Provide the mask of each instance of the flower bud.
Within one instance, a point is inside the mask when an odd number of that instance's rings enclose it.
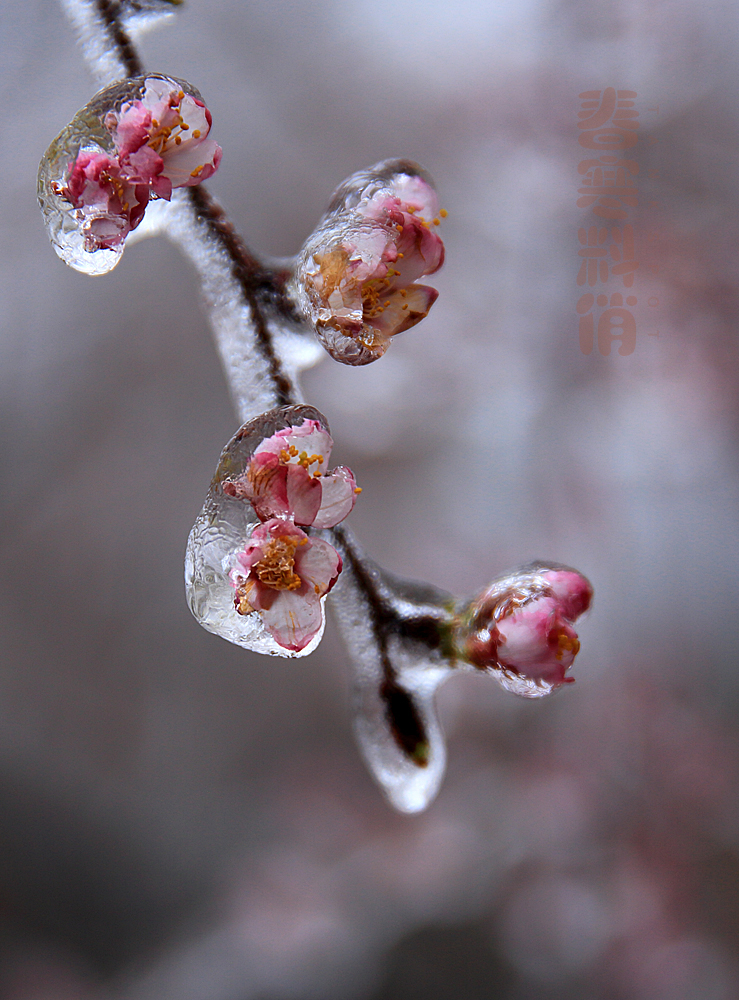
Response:
[[[566,675],[581,647],[572,623],[590,606],[593,592],[589,581],[576,571],[564,567],[540,566],[526,568],[494,584],[465,606],[458,618],[454,639],[457,655],[477,668],[492,673],[507,690],[528,697],[540,697],[574,680]]]

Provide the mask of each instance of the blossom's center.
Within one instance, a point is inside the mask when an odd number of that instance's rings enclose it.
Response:
[[[116,197],[121,201],[123,211],[126,211],[131,207],[125,197],[126,189],[126,184],[121,178],[113,175],[102,169],[100,176],[100,182],[101,186],[105,185],[109,185],[114,192]]]
[[[281,537],[272,539],[263,547],[264,555],[253,567],[254,572],[261,583],[270,588],[278,591],[298,589],[302,584],[300,576],[294,571],[295,557],[295,552],[298,546],[305,545],[308,541],[307,537],[299,539]]]
[[[580,647],[579,639],[575,636],[570,635],[563,629],[559,628],[550,633],[549,640],[553,646],[555,643],[552,641],[556,639],[556,648],[555,659],[560,662],[566,653],[571,653],[574,657],[578,654]]]
[[[362,288],[363,319],[367,320],[373,318],[382,313],[386,307],[390,306],[390,300],[385,299],[390,283],[386,278],[378,280],[373,280],[365,282]],[[391,269],[388,269],[388,277],[397,273]]]
[[[318,463],[318,469],[314,470],[312,474],[315,479],[321,477],[321,465],[324,460],[324,456],[320,454],[316,454],[308,455],[307,450],[299,451],[295,445],[290,445],[289,447],[280,451],[279,456],[280,461],[282,465],[293,464],[300,465],[310,473],[310,465]]]
[[[166,126],[152,117],[152,130],[147,144],[160,156],[173,146],[180,146],[183,140],[183,132],[189,131],[189,126],[178,111],[185,96],[184,92],[180,91],[177,95],[172,95],[170,99],[170,108],[178,112],[173,124]],[[196,139],[200,137],[200,131],[197,129],[192,132],[192,137]]]

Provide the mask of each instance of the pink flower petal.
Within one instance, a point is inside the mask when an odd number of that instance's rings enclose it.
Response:
[[[344,519],[352,510],[356,501],[356,479],[349,468],[341,466],[321,479],[322,491],[321,504],[312,523],[317,528],[326,528],[333,527]]]
[[[308,592],[305,596],[296,591],[283,591],[278,594],[271,607],[260,613],[265,626],[278,644],[288,650],[297,652],[305,648],[319,631],[323,621],[323,613],[319,597]]]
[[[188,127],[187,131],[191,133],[195,131],[199,132],[199,136],[195,137],[195,141],[202,140],[206,138],[210,129],[212,121],[211,116],[207,108],[203,103],[198,101],[190,95],[185,95],[180,104],[179,111],[180,115],[184,122]]]
[[[289,464],[284,467],[286,471],[286,484],[287,512],[297,524],[307,526],[313,525],[322,502],[322,479],[311,476],[302,465]]]
[[[141,101],[136,100],[123,106],[116,122],[114,113],[109,114],[106,119],[106,125],[111,130],[117,150],[120,156],[127,156],[138,150],[148,142],[151,129],[152,119],[151,114]]]
[[[439,269],[444,261],[444,245],[439,236],[417,218],[406,214],[404,218],[403,231],[398,242],[399,252],[404,254],[402,263],[398,262],[397,267],[402,273],[398,283],[407,284],[425,275],[430,275]]]
[[[94,218],[85,226],[84,248],[90,252],[102,249],[114,250],[123,243],[131,228],[124,216],[102,215]]]
[[[500,638],[497,650],[497,657],[501,665],[531,679],[548,683],[556,686],[573,679],[564,677],[579,650],[579,642],[575,631],[562,615],[560,606],[555,598],[539,598],[500,620],[497,625]]]
[[[301,425],[282,429],[260,443],[254,453],[254,457],[267,453],[281,457],[284,462],[297,463],[303,451],[309,457],[320,456],[320,460],[311,463],[309,470],[312,474],[317,471],[323,473],[327,466],[333,444],[331,437],[316,420],[304,420]],[[298,453],[293,456],[289,456],[290,448],[295,448]],[[288,453],[287,457],[282,453]]]
[[[141,103],[150,114],[152,122],[156,121],[159,127],[168,128],[175,127],[179,119],[179,108],[182,98],[180,97],[181,91],[173,88],[171,83],[165,79],[155,78],[148,78],[146,82],[146,86]]]
[[[144,145],[139,149],[121,158],[121,172],[131,183],[151,185],[155,183],[162,171],[164,164],[162,159],[149,145]]]
[[[544,578],[552,590],[554,596],[560,604],[563,616],[573,621],[589,608],[593,595],[592,587],[587,579],[580,574],[571,570],[552,570],[544,573]]]
[[[340,555],[328,542],[318,538],[310,538],[310,544],[296,551],[295,569],[300,577],[317,596],[323,596],[330,590],[338,578],[342,567],[342,561]]]
[[[413,209],[424,218],[427,222],[431,222],[438,212],[438,197],[436,192],[430,184],[419,175],[398,174],[391,185],[393,193],[403,205],[405,212],[409,208]]]
[[[250,501],[260,519],[264,521],[277,517],[286,517],[290,514],[287,493],[287,468],[279,463],[278,457],[270,454],[263,454],[252,458],[247,474],[234,484],[224,484],[224,490],[234,496],[244,497]]]
[[[383,309],[366,322],[387,339],[414,326],[426,316],[438,296],[438,291],[430,286],[412,285],[406,289],[393,291],[383,301]]]
[[[181,145],[166,149],[163,153],[164,168],[162,172],[172,183],[172,187],[194,186],[213,174],[220,162],[222,151],[214,140],[208,139],[202,142],[198,140],[189,142],[183,141]]]

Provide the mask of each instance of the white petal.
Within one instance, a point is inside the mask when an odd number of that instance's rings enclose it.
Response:
[[[356,499],[355,487],[356,483],[353,473],[347,467],[339,467],[330,474],[322,478],[322,494],[321,505],[313,523],[315,527],[320,528],[332,527],[344,519],[353,509]]]

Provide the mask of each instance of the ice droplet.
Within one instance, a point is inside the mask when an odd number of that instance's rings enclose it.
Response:
[[[110,114],[115,121],[125,104],[142,98],[149,82],[162,80],[175,92],[182,91],[202,104],[200,93],[186,81],[156,73],[149,74],[125,80],[99,91],[51,143],[41,160],[38,176],[38,200],[50,240],[58,256],[69,265],[82,273],[96,275],[107,273],[115,267],[123,253],[127,232],[139,223],[127,227],[121,217],[111,214],[104,204],[87,204],[82,208],[76,208],[65,194],[71,174],[80,154],[105,155],[114,160],[118,152],[107,119]],[[96,246],[92,233],[96,227],[114,235],[109,242],[118,244],[107,247]],[[116,229],[123,234],[119,237]]]
[[[287,657],[305,656],[314,650],[321,640],[325,623],[325,596],[321,601],[322,622],[319,631],[301,651],[290,651],[279,644],[267,630],[258,611],[245,615],[237,612],[234,605],[235,592],[229,577],[237,552],[242,550],[256,527],[261,523],[248,500],[229,495],[223,488],[224,482],[236,479],[244,473],[251,456],[261,442],[283,428],[300,425],[305,420],[317,420],[327,432],[327,421],[319,411],[308,405],[298,405],[272,410],[244,424],[224,448],[204,504],[190,533],[186,549],[185,570],[186,598],[194,617],[205,629],[251,651]]]
[[[293,289],[298,309],[315,330],[318,339],[335,360],[355,367],[372,363],[385,353],[393,337],[411,328],[425,318],[438,295],[436,289],[418,283],[418,278],[435,273],[444,261],[444,245],[435,230],[438,199],[430,177],[417,164],[402,160],[388,160],[350,176],[335,192],[326,214],[304,245],[296,261]]]
[[[450,659],[443,638],[453,627],[448,610],[454,605],[452,596],[431,586],[398,579],[368,560],[347,528],[340,526],[329,534],[344,558],[344,571],[329,598],[353,668],[354,682],[355,734],[366,765],[392,805],[401,812],[412,813],[425,809],[439,791],[446,764],[446,746],[435,704],[436,689],[452,674],[456,664]]]
[[[534,699],[544,697],[573,680],[567,673],[581,647],[572,623],[591,605],[593,591],[589,581],[576,570],[557,564],[533,563],[493,582],[479,596],[458,603],[454,641],[456,652],[460,659],[493,676],[505,690],[522,697]]]

